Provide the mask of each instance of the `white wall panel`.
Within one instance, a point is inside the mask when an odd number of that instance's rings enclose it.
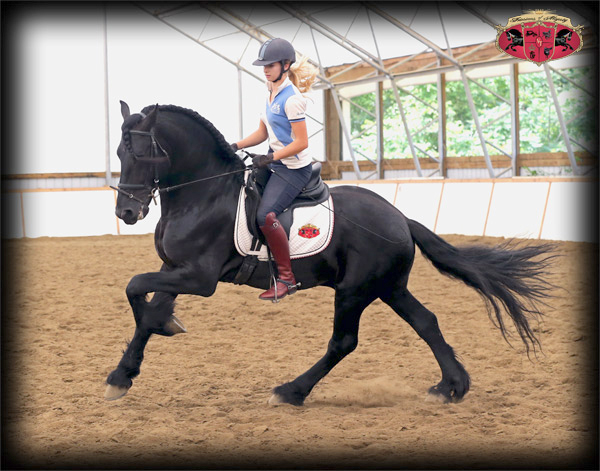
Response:
[[[549,182],[496,182],[494,187],[485,234],[487,236],[529,238],[537,238],[540,232],[545,204],[549,186]]]
[[[598,221],[598,212],[596,188],[597,184],[590,182],[552,182],[541,237],[542,239],[561,240],[595,242],[595,233]]]
[[[23,194],[26,237],[32,237],[51,236],[55,237],[72,236],[85,236],[109,234],[117,234],[117,227],[114,212],[114,197],[112,191],[57,191],[55,192],[29,192]]]
[[[400,183],[398,189],[395,205],[405,216],[419,222],[431,230],[434,229],[436,217],[440,201],[440,197],[443,185],[440,181],[439,183]]]
[[[374,192],[385,199],[392,204],[394,203],[394,198],[396,193],[397,183],[359,183],[358,187],[359,186]]]
[[[355,180],[357,179],[356,174],[354,171],[342,171],[341,174],[341,180]],[[373,172],[369,170],[370,171],[360,171],[359,174],[361,179],[366,179],[369,175],[373,173]]]
[[[393,179],[414,178],[420,178],[416,170],[384,170],[384,179]]]
[[[444,183],[442,200],[440,206],[438,221],[435,233],[446,234],[483,235],[485,221],[489,204],[492,186],[492,182],[470,182],[466,183],[458,182]]]
[[[333,188],[339,186],[358,186],[358,184],[354,182],[342,183],[327,182],[327,185],[331,188]]]
[[[595,184],[590,182],[566,181],[511,181],[460,182],[444,181],[360,183],[360,186],[374,191],[392,203],[409,218],[417,221],[439,234],[484,235],[491,236],[538,238],[542,227],[541,239],[595,242],[597,218],[597,208]],[[21,212],[21,193],[3,193],[5,216],[2,236],[8,238],[52,236],[56,237],[113,234],[152,234],[160,217],[160,204],[151,203],[150,211],[146,218],[129,227],[114,215],[115,193],[111,190],[88,190],[84,191],[48,191],[22,192],[24,217]],[[345,184],[338,181],[330,184],[332,188]],[[23,218],[26,231],[23,235]]]

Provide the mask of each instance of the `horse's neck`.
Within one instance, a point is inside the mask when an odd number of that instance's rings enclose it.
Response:
[[[213,219],[220,219],[215,208],[222,208],[225,214],[232,212],[234,216],[241,184],[239,174],[225,175],[240,167],[233,161],[229,161],[221,156],[219,146],[215,137],[209,130],[202,125],[190,119],[185,119],[176,123],[172,122],[170,132],[172,140],[173,158],[171,173],[168,177],[168,185],[185,185],[177,189],[162,193],[161,197],[162,215],[165,217],[192,212],[204,220]]]
[[[206,181],[194,182],[190,180],[188,185],[179,189],[161,193],[161,217],[186,217],[193,213],[195,218],[207,223],[214,221],[221,221],[229,215],[234,219],[241,185],[238,181],[230,176],[225,176]]]

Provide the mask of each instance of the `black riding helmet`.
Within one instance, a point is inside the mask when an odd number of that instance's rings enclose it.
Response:
[[[278,81],[287,70],[284,70],[284,65],[285,61],[290,61],[290,67],[296,60],[295,51],[291,43],[284,39],[278,38],[274,38],[266,41],[261,47],[258,54],[258,58],[252,64],[256,66],[263,66],[272,64],[276,62],[281,62],[281,72],[279,76],[274,82]]]

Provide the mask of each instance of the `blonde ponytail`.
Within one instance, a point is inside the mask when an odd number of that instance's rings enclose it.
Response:
[[[313,84],[315,82],[318,71],[314,66],[309,63],[307,57],[303,57],[302,59],[292,65],[288,73],[290,81],[298,88],[301,93],[306,93],[310,91]]]

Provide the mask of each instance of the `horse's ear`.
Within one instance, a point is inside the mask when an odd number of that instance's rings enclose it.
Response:
[[[144,124],[146,128],[151,128],[155,125],[157,118],[159,105],[157,103],[144,119]]]
[[[130,109],[127,103],[121,100],[120,99],[121,108],[121,112],[123,119],[125,119],[130,116]]]

